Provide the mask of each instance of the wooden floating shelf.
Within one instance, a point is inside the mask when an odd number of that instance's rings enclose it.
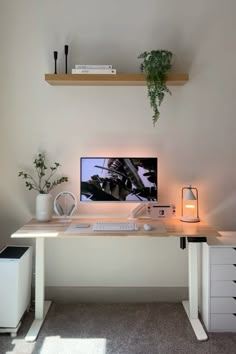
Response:
[[[139,73],[134,74],[124,73],[119,73],[117,74],[56,74],[45,74],[45,80],[51,85],[58,85],[62,86],[69,85],[106,86],[146,86],[146,79],[145,74]],[[182,86],[187,82],[189,78],[188,74],[184,74],[170,73],[167,79],[167,85],[172,86]]]

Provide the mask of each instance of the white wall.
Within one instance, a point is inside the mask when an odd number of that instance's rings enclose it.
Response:
[[[231,230],[236,229],[236,176],[235,160],[236,142],[235,95],[236,89],[235,58],[236,52],[235,33],[236,27],[235,20],[236,2],[232,0],[198,0],[155,0],[125,1],[105,0],[95,1],[67,0],[53,1],[8,0],[0,4],[0,90],[0,140],[1,174],[0,197],[1,246],[10,242],[10,234],[34,216],[35,194],[26,190],[22,181],[17,176],[19,170],[28,168],[34,156],[41,150],[46,151],[51,161],[59,161],[62,165],[61,172],[70,176],[70,183],[54,191],[54,195],[66,188],[79,196],[79,156],[105,155],[150,155],[159,157],[159,194],[161,202],[170,202],[180,206],[181,187],[190,183],[199,188],[200,204],[200,216],[218,229]],[[186,251],[180,252],[175,241],[143,241],[125,244],[117,240],[103,241],[96,243],[60,240],[60,242],[48,241],[47,268],[47,285],[54,285],[126,285],[153,286],[164,285],[183,286],[187,284],[186,261]],[[59,50],[59,71],[64,72],[63,49],[65,44],[69,45],[69,69],[77,63],[111,63],[120,72],[138,72],[140,63],[137,57],[142,51],[161,48],[168,49],[175,53],[174,71],[190,73],[190,80],[184,87],[171,87],[172,95],[166,98],[161,108],[161,115],[156,127],[152,126],[152,112],[150,108],[145,87],[53,87],[44,82],[44,73],[53,71],[53,50]],[[115,208],[79,204],[78,214],[128,214],[131,207],[120,206]],[[165,267],[165,279],[155,273],[160,267]],[[172,268],[163,255],[170,255]],[[155,242],[156,254],[152,248]]]

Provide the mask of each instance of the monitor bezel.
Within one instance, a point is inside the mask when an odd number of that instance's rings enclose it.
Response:
[[[154,156],[105,156],[107,157],[101,156],[88,156],[90,157],[83,156],[85,157],[80,157],[80,182],[79,199],[80,203],[107,203],[113,203],[117,205],[120,203],[129,203],[134,204],[141,203],[158,202],[158,157]],[[126,158],[131,159],[147,159],[151,158],[156,160],[157,168],[157,176],[156,180],[157,192],[157,196],[156,200],[149,201],[145,200],[123,200],[125,201],[119,200],[115,201],[115,200],[100,201],[94,200],[82,200],[81,198],[82,196],[81,191],[82,171],[82,160],[85,159],[111,159],[117,158],[122,159]]]

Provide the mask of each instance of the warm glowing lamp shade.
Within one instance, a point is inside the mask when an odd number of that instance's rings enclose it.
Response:
[[[180,220],[186,222],[198,222],[200,221],[199,217],[198,198],[198,190],[190,185],[188,187],[184,187],[182,188],[181,209],[181,216]]]

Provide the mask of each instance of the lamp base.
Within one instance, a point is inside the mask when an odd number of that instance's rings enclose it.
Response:
[[[192,223],[196,222],[200,222],[200,218],[196,217],[191,217],[193,218],[189,217],[181,217],[180,220],[184,222],[188,222]]]

